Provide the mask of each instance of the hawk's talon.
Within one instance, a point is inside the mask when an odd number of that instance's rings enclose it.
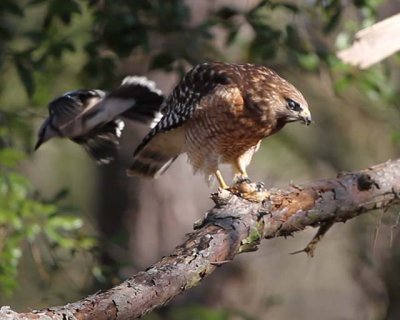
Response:
[[[265,199],[269,197],[269,193],[267,192],[263,183],[257,183],[251,182],[251,180],[247,178],[247,179],[237,183],[229,189],[233,194],[237,195],[246,200],[253,202],[261,202],[265,200]]]
[[[256,188],[258,192],[266,191],[265,190],[266,188],[264,183],[262,182],[257,182],[256,184]]]
[[[250,184],[253,182],[246,176],[236,176],[234,179],[234,183],[235,185],[245,183]]]

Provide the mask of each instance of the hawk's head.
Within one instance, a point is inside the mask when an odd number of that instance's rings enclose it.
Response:
[[[301,92],[290,83],[281,77],[274,71],[262,66],[253,66],[246,83],[245,91],[246,93],[244,98],[247,108],[259,116],[260,120],[269,124],[272,119],[276,120],[276,130],[282,128],[286,123],[298,121],[308,125],[312,122],[308,104]]]
[[[299,121],[307,125],[310,125],[312,121],[311,114],[308,107],[308,104],[301,92],[297,89],[291,84],[284,79],[280,78],[279,83],[276,87],[277,88],[275,97],[275,101],[276,115],[286,123],[291,122]]]

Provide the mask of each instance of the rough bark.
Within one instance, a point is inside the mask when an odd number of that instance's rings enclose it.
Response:
[[[290,235],[309,226],[316,226],[326,222],[344,222],[370,210],[387,208],[399,202],[400,186],[400,160],[387,162],[358,172],[341,174],[335,179],[317,181],[300,186],[291,185],[286,188],[269,190],[270,195],[264,202],[251,202],[225,191],[215,197],[216,206],[209,211],[203,221],[196,224],[196,230],[188,235],[186,241],[175,249],[171,255],[164,258],[144,271],[138,273],[119,285],[105,292],[93,295],[79,301],[63,306],[34,311],[27,313],[16,313],[7,307],[0,309],[0,319],[132,319],[137,318],[168,302],[177,295],[190,288],[197,285],[220,265],[229,262],[238,253],[256,250],[261,239]]]

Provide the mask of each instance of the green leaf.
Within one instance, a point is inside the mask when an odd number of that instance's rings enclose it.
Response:
[[[24,16],[24,12],[20,6],[15,2],[17,1],[1,0],[0,5],[0,12],[6,12],[10,14],[12,14],[16,16],[22,17]]]
[[[39,224],[35,223],[34,224],[27,226],[26,231],[25,229],[27,240],[33,243],[39,233],[41,232],[41,228]]]
[[[334,89],[337,94],[341,93],[348,88],[352,84],[353,80],[352,78],[347,76],[343,76],[334,83]]]
[[[319,57],[315,54],[313,53],[309,53],[307,54],[298,54],[297,57],[300,65],[305,69],[311,71],[313,71],[317,69],[319,65],[320,61]]]
[[[81,7],[76,1],[72,0],[65,0],[61,1],[57,0],[53,0],[49,6],[47,14],[44,21],[44,28],[48,28],[52,22],[54,18],[58,18],[61,22],[67,25],[71,23],[72,15],[81,13]]]
[[[250,16],[258,13],[256,12],[260,10],[260,9],[264,9],[266,7],[271,5],[271,0],[261,0],[260,2],[251,9],[248,11],[247,15]]]
[[[300,11],[298,6],[294,4],[288,2],[278,1],[279,2],[275,2],[270,6],[274,9],[277,8],[282,7],[294,13],[298,13]]]
[[[88,61],[83,70],[86,77],[92,81],[96,81],[99,85],[104,86],[110,86],[115,80],[116,60],[112,57],[100,57],[94,54]]]
[[[86,236],[81,239],[79,239],[79,244],[82,249],[88,250],[94,247],[97,243],[97,239],[93,237]]]
[[[305,42],[300,36],[295,26],[291,25],[287,25],[286,28],[286,41],[285,39],[286,44],[289,49],[292,49],[300,53],[306,54],[310,51],[307,47],[306,43]]]
[[[23,35],[30,39],[33,42],[38,42],[36,43],[43,42],[46,38],[46,34],[41,31],[33,30],[32,30],[25,32]]]
[[[239,28],[235,28],[233,29],[232,29],[228,32],[226,40],[227,45],[231,45],[235,40],[239,32]]]
[[[66,198],[70,193],[68,189],[65,188],[60,190],[52,197],[51,202],[58,202]]]
[[[10,148],[2,148],[4,149],[0,149],[0,165],[1,165],[12,168],[17,166],[16,165],[26,157],[24,153],[18,150]]]
[[[53,42],[47,50],[46,55],[52,56],[58,59],[60,59],[62,55],[65,51],[74,52],[75,50],[75,48],[72,42],[65,40],[54,43]]]
[[[45,3],[43,2],[48,2],[48,0],[31,0],[30,2],[29,0],[29,5],[35,5]]]
[[[339,11],[335,13],[329,21],[327,25],[324,27],[324,31],[327,33],[331,32],[338,24],[340,20],[342,13],[343,12]]]
[[[15,216],[15,213],[12,211],[8,209],[0,207],[0,229],[2,224],[10,223],[11,219],[11,218]]]
[[[47,225],[48,228],[57,229],[61,229],[69,231],[73,231],[78,229],[82,227],[83,223],[81,219],[73,216],[63,216],[59,215],[52,218],[48,220]]]
[[[9,26],[6,26],[0,25],[0,39],[3,41],[7,40],[11,40],[13,35],[11,30],[10,30]],[[0,60],[0,67],[1,65],[2,64]]]
[[[27,93],[30,98],[32,97],[35,89],[34,77],[33,76],[33,69],[31,63],[26,60],[25,58],[21,58],[15,57],[15,65],[20,79]]]

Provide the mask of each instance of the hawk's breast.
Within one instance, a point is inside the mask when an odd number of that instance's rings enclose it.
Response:
[[[195,168],[208,172],[212,172],[218,168],[218,164],[222,162],[232,162],[258,143],[258,141],[267,135],[270,128],[261,124],[254,114],[245,109],[244,100],[240,91],[237,87],[229,87],[231,88],[223,87],[219,88],[213,93],[203,98],[193,115],[185,124],[185,152],[188,154],[189,160]]]

